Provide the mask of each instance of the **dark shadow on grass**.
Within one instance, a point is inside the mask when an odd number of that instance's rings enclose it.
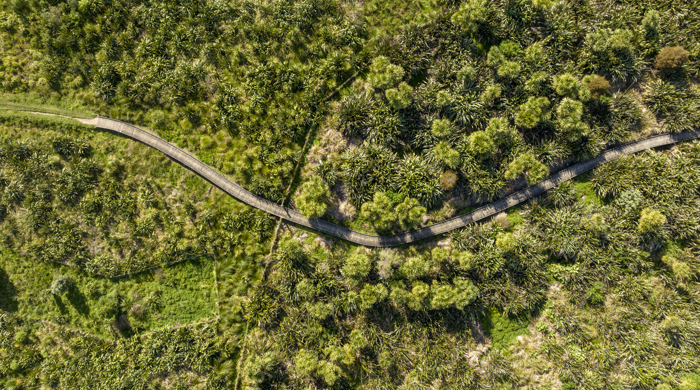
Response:
[[[69,303],[82,315],[86,316],[90,314],[90,310],[88,305],[86,296],[81,292],[79,290],[77,286],[72,286],[66,294],[66,297]]]
[[[67,307],[60,296],[55,294],[52,294],[54,300],[59,310],[62,315],[67,315],[68,313]]]
[[[0,309],[9,312],[14,312],[18,310],[18,301],[15,299],[18,293],[16,288],[12,282],[10,281],[9,276],[4,269],[0,268]]]

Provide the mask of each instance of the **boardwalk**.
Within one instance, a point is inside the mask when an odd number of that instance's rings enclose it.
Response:
[[[364,246],[373,247],[390,247],[408,243],[445,233],[493,216],[513,206],[520,204],[549,190],[566,181],[612,160],[644,150],[694,139],[700,138],[700,130],[682,133],[658,135],[633,143],[610,149],[591,159],[574,165],[550,176],[545,180],[473,211],[427,227],[387,236],[368,235],[319,219],[307,219],[300,213],[264,199],[253,194],[231,181],[204,163],[173,145],[154,135],[127,123],[103,117],[80,121],[123,135],[143,143],[164,153],[220,189],[242,202],[293,223]]]

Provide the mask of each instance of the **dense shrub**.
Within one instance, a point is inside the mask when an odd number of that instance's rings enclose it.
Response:
[[[655,57],[655,67],[662,71],[673,71],[678,69],[688,62],[689,54],[682,46],[674,46],[672,47],[666,47]]]
[[[321,177],[317,176],[312,176],[309,180],[303,183],[297,191],[294,198],[296,205],[304,216],[309,218],[322,216],[325,212],[327,207],[326,202],[330,194],[328,187]]]

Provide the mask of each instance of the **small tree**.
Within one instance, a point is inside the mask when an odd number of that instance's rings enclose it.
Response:
[[[395,209],[395,214],[397,218],[397,223],[401,229],[408,229],[414,227],[422,221],[423,216],[426,212],[426,208],[421,206],[417,200],[412,198],[405,198],[402,202],[397,205]]]
[[[392,64],[388,58],[384,56],[380,56],[375,58],[370,67],[368,78],[369,83],[375,88],[386,89],[390,88],[398,83],[404,77],[404,69],[397,65]]]
[[[550,76],[546,72],[542,71],[537,71],[531,75],[529,79],[525,82],[525,90],[533,95],[542,95],[548,93]]]
[[[519,156],[509,164],[505,173],[505,178],[508,180],[513,180],[521,174],[526,172],[526,181],[531,185],[538,182],[547,176],[550,170],[543,164],[537,160],[533,154],[529,153],[524,153]]]
[[[453,128],[451,122],[447,119],[437,119],[432,122],[431,127],[431,132],[435,137],[442,138],[446,137],[452,134]]]
[[[355,253],[347,258],[345,264],[342,268],[342,272],[344,276],[355,279],[361,279],[369,275],[372,268],[372,260],[367,254],[361,253]]]
[[[458,151],[450,147],[449,143],[442,141],[435,146],[432,151],[434,158],[444,166],[451,169],[454,169],[458,167],[460,163],[460,156]]]
[[[412,94],[414,89],[406,83],[402,81],[399,85],[398,89],[394,88],[386,90],[385,94],[390,104],[394,109],[398,110],[403,109],[409,106],[413,99]]]
[[[371,308],[374,304],[382,301],[387,298],[388,294],[388,290],[384,285],[380,284],[374,285],[368,284],[363,287],[360,293],[360,297],[361,301],[360,307],[365,310]]]
[[[588,125],[582,121],[583,109],[583,104],[579,101],[568,98],[564,98],[557,108],[557,122],[562,132],[571,140],[575,140],[586,134],[589,129]]]
[[[598,99],[599,97],[607,94],[610,87],[611,86],[609,82],[605,77],[597,75],[590,76],[586,76],[584,79],[584,84],[589,90],[593,99]]]
[[[493,104],[495,100],[501,96],[502,92],[502,88],[500,84],[491,84],[481,93],[480,97],[482,101],[488,104]]]
[[[374,193],[373,201],[364,203],[361,208],[360,216],[366,220],[372,223],[374,227],[381,230],[390,229],[396,217],[393,211],[392,202],[386,194],[382,192]]]
[[[313,176],[307,181],[301,185],[295,196],[295,203],[301,213],[308,218],[318,217],[324,214],[327,208],[326,201],[330,195],[328,187],[321,177],[317,176]]]
[[[432,309],[438,310],[445,309],[453,305],[455,301],[455,293],[452,287],[448,285],[434,283],[431,289],[431,296],[430,305]]]
[[[657,56],[655,60],[655,67],[660,70],[666,72],[674,71],[680,69],[689,60],[689,52],[680,46],[675,46],[671,47],[665,47]]]
[[[505,61],[498,67],[497,72],[498,76],[507,79],[515,79],[520,73],[522,69],[519,63],[515,61]]]
[[[515,120],[516,125],[524,128],[531,129],[535,127],[538,124],[549,119],[550,115],[549,109],[550,107],[550,101],[545,97],[530,97],[527,102],[521,105]]]
[[[495,243],[497,248],[503,252],[512,252],[516,248],[517,242],[515,236],[511,233],[499,233],[496,238],[496,242]]]
[[[496,151],[496,145],[492,139],[485,131],[476,131],[470,135],[468,139],[467,148],[470,154],[484,158],[488,158],[492,156]]]
[[[574,98],[578,95],[579,83],[578,78],[573,75],[569,73],[565,73],[558,75],[554,76],[553,80],[553,84],[555,89],[558,94],[565,97]]]
[[[409,258],[401,265],[400,270],[404,275],[408,279],[412,279],[412,280],[424,277],[430,270],[430,263],[421,257],[416,256]]]
[[[458,176],[456,172],[451,170],[447,170],[441,175],[440,180],[440,186],[443,191],[451,191],[455,186],[458,180]]]
[[[72,287],[74,282],[70,277],[61,275],[55,278],[52,283],[50,289],[51,293],[55,295],[62,295],[68,291]]]
[[[646,208],[641,211],[641,215],[638,223],[637,230],[639,234],[647,234],[654,233],[658,232],[667,221],[666,217],[658,210],[650,208]]]
[[[455,285],[454,291],[455,293],[453,297],[455,307],[460,310],[462,310],[467,306],[474,302],[477,297],[479,292],[478,288],[474,285],[470,279],[462,278],[458,277],[453,279],[454,287]]]
[[[486,0],[469,0],[463,3],[462,3],[458,11],[452,15],[451,22],[474,34],[478,33],[479,29],[488,22],[490,18],[489,13],[489,5]]]

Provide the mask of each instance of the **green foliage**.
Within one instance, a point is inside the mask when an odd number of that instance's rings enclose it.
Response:
[[[641,204],[643,197],[642,193],[638,189],[634,188],[629,190],[621,192],[615,201],[615,204],[619,207],[626,213],[636,211]]]
[[[562,133],[570,140],[576,140],[587,134],[589,130],[588,125],[582,121],[583,111],[583,104],[579,101],[568,98],[564,98],[557,108],[557,123]]]
[[[481,100],[488,104],[493,104],[502,94],[502,88],[500,84],[492,84],[487,87],[480,95]],[[500,72],[500,67],[499,70]]]
[[[550,79],[549,75],[543,71],[537,71],[531,75],[529,79],[525,82],[525,88],[527,92],[533,95],[541,95],[545,94],[548,90],[549,86],[548,84]]]
[[[553,85],[556,92],[561,96],[570,98],[574,99],[578,94],[579,86],[579,82],[578,78],[573,75],[569,73],[566,73],[554,76],[553,81]]]
[[[357,253],[352,255],[347,258],[345,264],[342,269],[343,275],[349,278],[357,279],[361,279],[367,277],[372,268],[373,263],[371,258],[366,254],[361,253]]]
[[[370,285],[372,284],[366,284],[362,289],[360,293],[361,302],[360,307],[365,310],[370,309],[374,304],[382,301],[388,297],[388,291],[386,287],[382,284]]]
[[[370,72],[367,77],[369,82],[374,88],[387,89],[392,87],[399,83],[403,79],[404,73],[404,69],[400,66],[391,63],[388,57],[382,56],[377,56],[372,62],[370,66]],[[400,86],[398,91],[403,93],[408,90],[404,86],[403,91]]]
[[[308,218],[312,218],[322,216],[325,212],[327,207],[326,202],[330,194],[328,186],[320,176],[313,176],[301,185],[297,191],[294,198],[295,204],[303,215]]]
[[[497,146],[490,135],[485,131],[477,131],[469,135],[467,146],[468,144],[468,149],[471,154],[483,158],[488,158],[492,156],[496,151]]]
[[[398,87],[398,89],[388,89],[385,91],[386,97],[392,107],[397,110],[403,109],[408,107],[411,103],[413,99],[412,95],[413,91],[413,88],[404,82],[401,82]]]
[[[459,10],[452,15],[451,19],[453,23],[459,26],[463,29],[473,34],[477,34],[489,21],[490,14],[488,5],[485,0],[470,0],[461,4]]]
[[[509,164],[504,176],[508,180],[512,180],[521,174],[525,172],[528,184],[534,184],[545,178],[549,173],[549,169],[535,158],[531,153],[525,153],[520,155]]]
[[[637,227],[638,234],[648,234],[658,232],[661,228],[667,222],[667,218],[658,210],[650,208],[645,208],[640,212],[640,216]]]
[[[432,122],[431,127],[431,133],[436,137],[440,138],[444,138],[449,136],[453,133],[453,128],[451,122],[447,119],[437,119]]]
[[[545,97],[529,97],[526,103],[525,103],[520,106],[515,121],[516,125],[528,129],[533,128],[541,122],[549,120],[550,116],[549,107],[550,109],[550,101]]]
[[[51,293],[55,295],[62,295],[69,291],[73,285],[73,281],[70,277],[63,275],[55,277],[51,284],[50,289]]]
[[[614,29],[616,30],[602,28],[587,34],[584,45],[587,51],[585,58],[587,67],[594,73],[611,77],[613,81],[624,81],[637,80],[640,73],[641,63],[636,56],[633,43],[633,35],[632,31],[624,29]]]
[[[367,202],[363,204],[360,213],[361,217],[372,224],[377,230],[387,230],[396,226],[402,229],[406,229],[414,226],[420,222],[425,211],[425,208],[420,206],[417,200],[410,198],[402,198],[402,200],[397,202],[389,198],[386,193],[376,193],[372,202]]]
[[[606,95],[611,85],[605,77],[597,75],[593,75],[591,76],[586,76],[583,80],[585,86],[591,93],[591,97],[594,99],[598,99],[602,96]]]
[[[513,233],[499,233],[496,238],[495,244],[498,249],[505,253],[511,252],[516,249],[517,244],[517,240]]]
[[[413,155],[407,155],[399,164],[395,181],[394,188],[401,194],[407,197],[417,199],[423,207],[429,208],[436,203],[441,195],[441,191],[439,185],[439,177],[425,160]]]
[[[485,327],[485,331],[491,336],[491,341],[493,348],[500,349],[506,349],[515,341],[517,337],[528,333],[528,323],[526,318],[514,317],[504,315],[495,308],[488,308],[486,315],[483,319]]]
[[[498,66],[497,72],[498,76],[508,79],[513,79],[518,77],[522,69],[519,63],[515,61],[503,61],[499,67]]]
[[[598,281],[591,286],[586,293],[586,300],[592,305],[599,305],[605,302],[605,296],[603,293],[603,284]]]
[[[442,141],[435,145],[432,151],[434,158],[442,165],[450,169],[456,169],[460,164],[460,157],[459,152],[451,147],[449,143]]]

